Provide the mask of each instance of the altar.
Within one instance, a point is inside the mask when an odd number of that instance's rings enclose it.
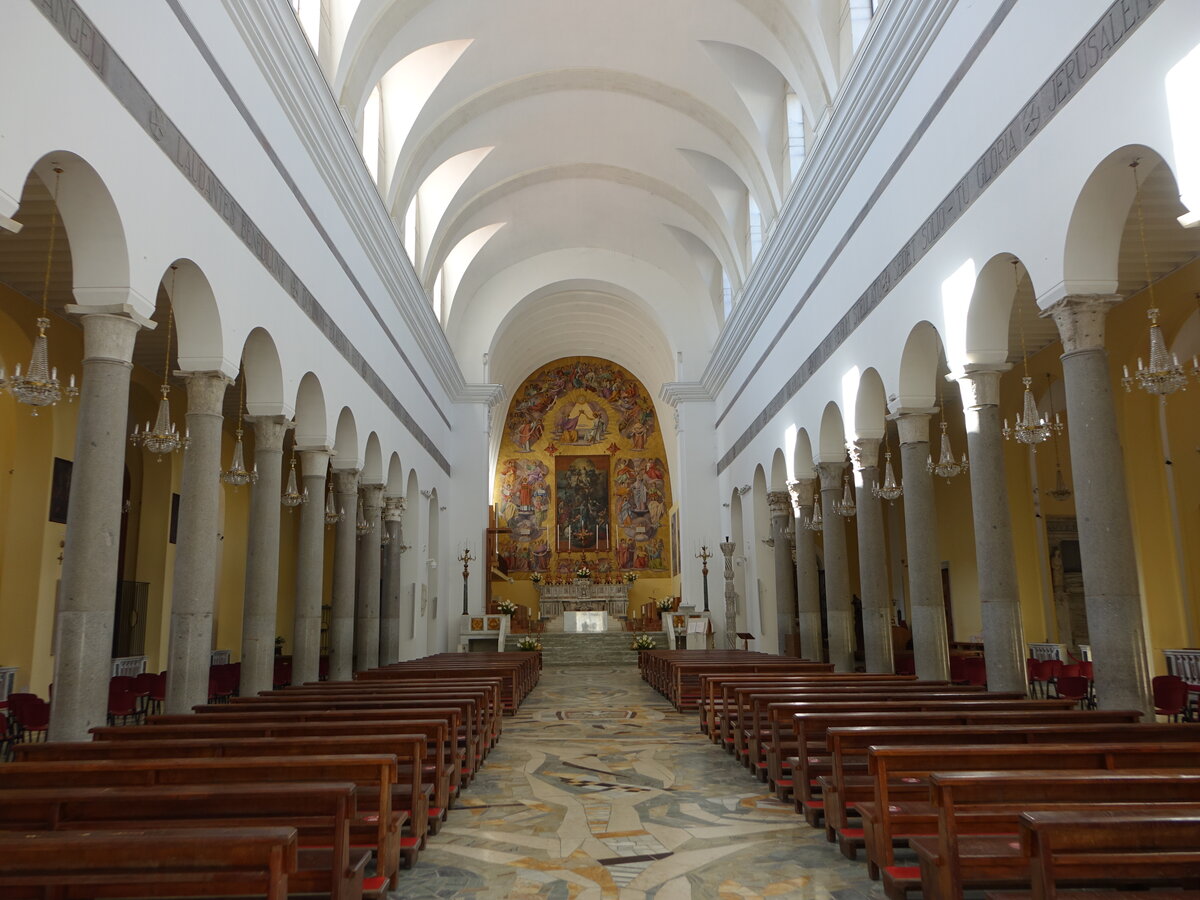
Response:
[[[555,584],[542,583],[537,585],[539,597],[540,619],[555,619],[567,612],[605,612],[609,617],[622,618],[627,616],[629,584],[623,582],[615,584],[597,584],[588,579],[575,579],[571,582]]]
[[[608,614],[603,611],[592,611],[572,612],[568,611],[563,613],[564,631],[577,633],[586,632],[603,632],[608,630]]]

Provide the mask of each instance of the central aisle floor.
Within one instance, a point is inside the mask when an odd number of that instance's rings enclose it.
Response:
[[[813,829],[699,732],[697,715],[680,715],[640,679],[635,666],[546,668],[539,685],[515,717],[506,719],[501,740],[413,871],[404,872],[394,897],[404,900],[533,897],[551,900],[664,900],[784,897],[853,900],[883,897],[881,887],[867,878],[865,863],[845,860],[819,829]]]

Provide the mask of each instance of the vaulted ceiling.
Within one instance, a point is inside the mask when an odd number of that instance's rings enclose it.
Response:
[[[698,377],[762,238],[774,219],[813,135],[870,20],[871,0],[341,0],[298,0],[297,10],[339,102],[361,139],[365,159],[468,379],[515,385],[542,362],[574,352],[608,357],[634,370],[653,390],[663,381]]]

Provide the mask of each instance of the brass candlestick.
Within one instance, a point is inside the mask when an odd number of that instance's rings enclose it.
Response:
[[[469,563],[475,559],[468,548],[464,547],[463,553],[455,559],[463,563],[462,577],[463,577],[463,602],[462,615],[468,615],[468,593]]]
[[[702,561],[703,590],[704,604],[704,611],[709,613],[709,600],[708,577],[709,572],[708,565],[708,560],[714,556],[709,551],[706,545],[702,545],[701,551],[694,556]]]

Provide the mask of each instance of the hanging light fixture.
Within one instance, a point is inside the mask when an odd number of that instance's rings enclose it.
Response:
[[[1016,416],[1014,427],[1010,428],[1007,417],[1004,421],[1001,432],[1005,439],[1015,438],[1018,442],[1028,445],[1032,451],[1036,453],[1036,445],[1049,439],[1052,433],[1060,433],[1064,425],[1056,414],[1053,422],[1049,422],[1039,414],[1031,389],[1031,378],[1028,371],[1027,352],[1023,323],[1023,311],[1018,301],[1017,313],[1022,355],[1023,376],[1022,380],[1024,387],[1022,412]],[[1017,272],[1018,261],[1014,257],[1012,261],[1015,277]]]
[[[247,470],[244,459],[243,436],[243,413],[245,390],[245,378],[241,375],[241,387],[239,397],[238,424],[235,433],[236,437],[231,465],[229,469],[222,471],[220,477],[223,482],[237,487],[250,483],[256,483],[258,479],[257,467]]]
[[[329,474],[328,482],[327,498],[325,508],[325,522],[327,526],[332,526],[342,521],[344,514],[344,510],[339,509],[336,503],[333,484],[332,473]]]
[[[885,434],[885,452],[884,477],[882,485],[877,484],[873,487],[872,492],[876,499],[884,499],[892,503],[904,494],[902,484],[898,483],[895,477],[891,461],[892,455],[888,446]]]
[[[947,424],[945,420],[945,407],[942,399],[940,385],[938,401],[941,413],[940,427],[941,433],[939,458],[935,465],[931,455],[927,462],[927,470],[931,473],[948,480],[968,470],[968,460],[964,451],[960,462],[955,461],[947,431]]]
[[[807,523],[807,527],[815,532],[819,532],[823,530],[823,521],[820,496],[819,490],[814,493],[812,512]]]
[[[374,528],[374,524],[366,519],[364,513],[364,507],[361,495],[357,501],[356,533],[360,536],[364,536],[370,533]]]
[[[298,490],[296,471],[296,459],[294,445],[291,454],[289,473],[285,489],[281,496],[281,504],[290,510],[309,501],[309,494],[307,486],[302,491]]]
[[[1048,496],[1060,502],[1067,500],[1073,493],[1067,485],[1062,471],[1058,435],[1057,430],[1053,437],[1053,443],[1055,454],[1056,473],[1054,489],[1046,492]],[[1047,373],[1048,390],[1047,395],[1051,413],[1057,422],[1057,415],[1054,410],[1051,375]]]
[[[844,489],[842,497],[839,501],[835,501],[833,505],[834,510],[838,515],[849,518],[855,516],[857,511],[856,507],[850,486],[850,479],[849,475],[844,475]]]
[[[136,423],[129,440],[133,446],[140,446],[157,456],[157,461],[161,462],[164,455],[186,448],[190,445],[190,434],[187,430],[181,438],[175,423],[171,421],[169,398],[170,388],[168,378],[170,370],[170,357],[173,322],[173,307],[170,298],[174,296],[175,270],[176,266],[172,266],[172,280],[171,289],[168,299],[168,315],[163,380],[160,390],[161,396],[153,429],[148,421],[142,431]]]
[[[1164,336],[1158,321],[1159,312],[1154,295],[1154,284],[1151,276],[1146,245],[1143,214],[1137,170],[1140,161],[1135,159],[1131,164],[1135,186],[1135,204],[1137,212],[1140,241],[1150,306],[1146,313],[1150,322],[1149,333],[1150,342],[1149,365],[1145,365],[1142,358],[1138,357],[1136,374],[1131,375],[1127,366],[1123,366],[1122,382],[1127,392],[1131,392],[1134,384],[1150,394],[1159,396],[1161,402],[1165,404],[1168,395],[1179,390],[1185,390],[1188,377],[1175,355],[1168,353]],[[1200,362],[1193,356],[1193,372],[1200,378]]]
[[[34,340],[30,362],[24,374],[19,363],[10,379],[0,368],[0,389],[6,388],[17,401],[32,407],[31,415],[38,416],[38,408],[56,405],[64,394],[70,403],[78,394],[75,375],[71,375],[65,391],[61,388],[56,369],[49,366],[48,338],[46,333],[51,324],[48,312],[48,297],[58,222],[58,208],[57,203],[60,177],[63,171],[57,164],[51,164],[55,175],[49,243],[46,260],[42,295],[41,314],[36,320],[38,334]]]

